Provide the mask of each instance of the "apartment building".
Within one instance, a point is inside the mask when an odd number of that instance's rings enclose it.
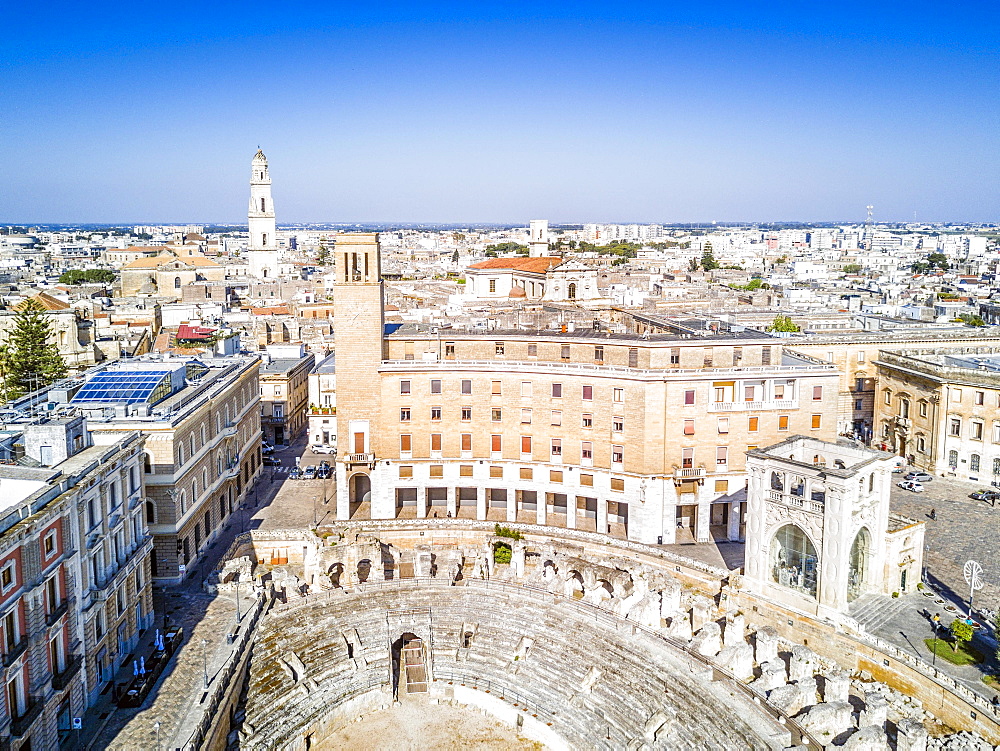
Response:
[[[2,654],[3,710],[0,714],[0,735],[18,748],[61,748],[72,743],[72,721],[94,702],[137,642],[141,630],[150,627],[153,615],[149,565],[152,542],[144,520],[142,472],[144,437],[139,433],[92,434],[81,416],[44,417],[33,415],[22,417],[8,414],[2,440],[20,457],[18,463],[0,466],[0,648]]]
[[[309,439],[314,444],[323,444],[337,447],[336,418],[336,356],[332,353],[316,365],[308,376],[309,410],[308,419]]]
[[[960,351],[944,348],[925,348],[881,353],[876,364],[878,371],[878,390],[876,401],[876,444],[905,458],[914,467],[936,475],[948,475],[975,482],[1000,482],[1000,347],[984,347]]]
[[[405,325],[386,337],[382,317],[383,298],[377,234],[341,236],[336,248],[337,426],[341,444],[338,477],[338,517],[450,516],[529,522],[616,534],[647,543],[742,538],[746,495],[745,452],[797,434],[828,440],[835,437],[838,374],[834,366],[784,349],[781,340],[754,332],[624,335],[590,330],[430,334]]]
[[[67,410],[86,418],[97,443],[103,433],[138,432],[145,436],[143,479],[146,490],[144,515],[155,544],[150,561],[152,578],[164,584],[180,582],[216,534],[220,525],[235,511],[260,469],[260,398],[257,357],[251,355],[187,357],[148,355],[94,370],[78,378],[59,382],[35,399],[56,410]]]
[[[305,427],[307,418],[306,414],[309,392],[308,377],[315,361],[315,355],[306,352],[303,343],[281,345],[268,345],[259,373],[261,408],[261,424],[264,437],[277,445],[290,444]]]

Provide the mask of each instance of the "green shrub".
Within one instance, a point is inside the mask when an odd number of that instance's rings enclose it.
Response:
[[[497,523],[494,528],[494,534],[495,536],[507,538],[515,540],[519,540],[523,539],[523,535],[518,531],[501,525]]]
[[[494,562],[497,564],[509,564],[512,557],[512,549],[507,543],[498,543],[494,545]]]

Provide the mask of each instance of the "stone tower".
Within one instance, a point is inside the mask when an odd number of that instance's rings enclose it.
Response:
[[[261,150],[258,150],[252,161],[248,218],[250,240],[248,253],[250,265],[250,275],[257,280],[276,278],[279,273],[279,255],[277,245],[275,216],[271,193],[271,180],[269,175],[267,159]]]
[[[549,255],[548,220],[530,220],[530,226],[529,249],[530,257],[545,257]]]
[[[383,283],[381,279],[379,239],[377,233],[340,234],[335,245],[334,326],[337,344],[337,419],[338,451],[344,470],[338,472],[338,482],[345,483],[337,504],[347,503],[349,488],[351,501],[361,503],[371,487],[370,471],[379,453],[379,433],[372,428],[377,424],[380,412],[380,402],[378,370],[385,356],[383,301]]]

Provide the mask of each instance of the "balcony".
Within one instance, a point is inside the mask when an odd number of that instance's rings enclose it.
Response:
[[[673,477],[675,481],[692,480],[704,481],[708,471],[704,468],[684,468],[682,469],[675,469],[674,472]]]
[[[775,490],[769,490],[769,500],[793,508],[797,508],[814,513],[823,514],[825,506],[824,500],[810,499],[800,495],[794,494],[788,494]]]
[[[11,720],[10,731],[12,737],[22,737],[29,732],[33,723],[40,715],[44,706],[44,701],[39,697],[33,696],[29,698],[28,705],[25,712],[18,717]]]
[[[344,461],[349,467],[358,464],[373,466],[375,462],[375,455],[372,453],[357,453],[353,454],[349,454],[344,457]]]
[[[228,423],[219,434],[223,438],[228,438],[235,437],[238,431],[238,425],[235,423]]]
[[[708,406],[708,412],[714,412],[754,411],[777,410],[790,410],[798,408],[797,400],[791,399],[785,399],[783,400],[756,401],[716,402],[710,402]]]
[[[53,675],[52,680],[52,686],[55,691],[59,691],[63,690],[69,686],[75,676],[80,672],[83,662],[82,656],[78,655],[74,655],[69,658],[64,669],[60,672]]]
[[[64,599],[57,607],[46,615],[46,622],[47,626],[51,626],[68,612],[68,607],[69,603],[68,599]]]
[[[28,645],[28,639],[24,636],[22,636],[19,642],[11,649],[4,654],[2,662],[4,668],[11,666],[26,650]]]

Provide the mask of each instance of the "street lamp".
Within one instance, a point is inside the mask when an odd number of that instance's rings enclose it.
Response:
[[[235,580],[236,588],[236,621],[238,625],[242,617],[241,616],[240,596],[239,587],[239,574],[237,571]]]
[[[157,721],[154,723],[154,727],[156,735],[156,751],[160,751],[160,723],[161,722]]]
[[[932,617],[932,621],[934,628],[934,644],[932,662],[932,666],[936,666],[936,656],[938,644],[938,632],[940,624],[940,614],[936,614]]]
[[[203,649],[203,666],[204,688],[208,690],[209,684],[209,680],[207,666],[207,639],[203,638],[201,642]]]

